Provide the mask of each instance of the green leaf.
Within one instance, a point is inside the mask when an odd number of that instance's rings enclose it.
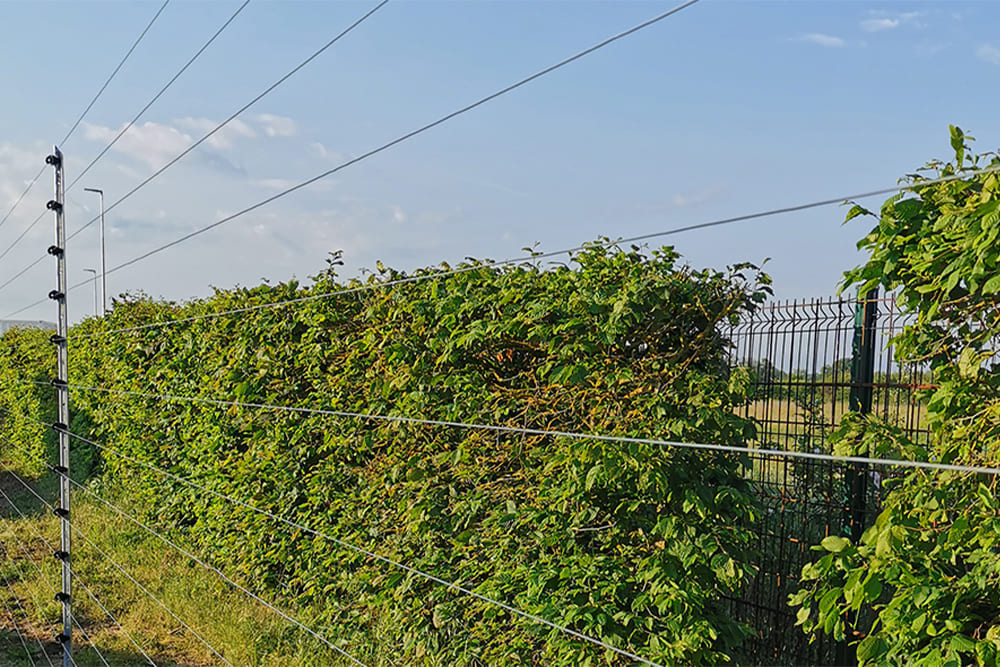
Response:
[[[841,552],[850,545],[850,540],[846,538],[834,535],[830,535],[821,540],[821,546],[827,551],[834,553],[839,553]]]

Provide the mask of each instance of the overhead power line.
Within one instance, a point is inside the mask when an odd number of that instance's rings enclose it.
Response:
[[[265,89],[222,122],[133,188],[123,196],[105,208],[105,215],[110,212],[218,132],[241,114],[247,110],[339,41],[390,1],[382,0],[353,23],[339,33],[284,75]],[[45,259],[47,255],[42,255],[0,285],[0,291],[11,284]],[[101,218],[98,214],[66,238],[70,241]],[[28,230],[27,228],[4,253],[5,254],[24,237]],[[34,226],[44,216],[43,212],[30,226]]]
[[[789,213],[802,211],[900,191],[905,191],[966,178],[976,175],[1000,171],[1000,165],[939,178],[858,193],[776,208],[737,216],[722,218],[640,235],[580,245],[569,248],[496,261],[489,261],[457,268],[368,284],[280,301],[226,310],[194,316],[74,336],[69,340],[80,340],[139,330],[171,326],[200,320],[287,306],[390,287],[442,278],[485,269],[496,268],[571,254],[592,247],[609,247],[614,245],[646,241],[681,233],[760,219]],[[8,315],[8,319],[46,301],[41,299]],[[71,290],[89,284],[88,280],[75,284]]]
[[[173,76],[118,133],[82,171],[75,179],[66,186],[65,191],[67,194],[89,171],[121,138],[139,119],[208,48],[226,29],[244,9],[249,4],[250,0],[245,0],[214,34],[210,38]],[[43,219],[48,211],[43,211],[21,233],[0,255],[0,260],[12,251],[25,236]],[[35,265],[34,262],[12,278],[11,282]],[[1,290],[4,285],[0,285]]]
[[[430,130],[584,57],[630,35],[659,22],[698,2],[700,0],[688,0],[681,4],[633,27],[610,37],[605,40],[461,108],[328,170],[239,211],[116,266],[106,273],[111,273],[136,263],[247,214],[327,177]],[[86,224],[93,224],[97,217]]]
[[[105,215],[155,179],[180,160],[225,127],[229,123],[258,102],[351,32],[390,1],[382,0],[380,2],[304,60],[215,127],[176,156],[105,209]],[[100,216],[96,216],[67,237],[69,241],[100,219]]]
[[[121,60],[89,103],[73,124],[60,143],[61,146],[69,139],[103,93],[124,65],[138,45],[143,39],[171,0],[165,0],[153,17],[133,43]],[[45,166],[43,166],[15,202],[11,208],[0,221],[0,227],[6,222],[45,171]]]

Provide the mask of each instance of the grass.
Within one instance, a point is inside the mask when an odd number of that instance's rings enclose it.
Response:
[[[305,667],[350,664],[323,644],[185,556],[80,491],[73,496],[73,525],[235,665]],[[53,599],[60,580],[59,563],[42,540],[58,546],[59,521],[10,474],[0,474],[0,488],[24,514],[23,518],[0,496],[0,635],[0,666],[48,664],[42,650],[59,665],[60,648],[53,640],[60,617],[60,604]],[[104,613],[79,584],[74,584],[73,613],[91,639],[88,643],[74,627],[74,658],[79,667],[103,666],[94,645],[113,667],[149,664],[129,638],[130,634],[156,664],[168,667],[198,667],[222,662],[178,621],[128,579],[85,540],[74,534],[73,571],[121,623],[121,628]],[[46,500],[57,497],[56,481],[50,475],[36,480],[35,489]],[[367,647],[343,647],[370,664],[385,663]],[[312,628],[310,610],[288,608],[279,602],[275,606]],[[317,628],[318,633],[335,642],[328,629]],[[27,650],[14,629],[23,634]]]

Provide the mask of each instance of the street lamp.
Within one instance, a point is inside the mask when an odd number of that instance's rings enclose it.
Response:
[[[84,188],[85,191],[97,193],[100,198],[100,267],[101,283],[100,302],[101,306],[100,313],[102,315],[107,312],[106,264],[105,263],[105,224],[104,195],[103,190],[94,188]],[[95,276],[95,290],[96,288],[96,274]]]
[[[93,274],[94,292],[94,311],[95,317],[99,317],[99,305],[98,296],[97,277],[98,273],[96,269],[89,268],[85,268],[84,271],[88,272]]]

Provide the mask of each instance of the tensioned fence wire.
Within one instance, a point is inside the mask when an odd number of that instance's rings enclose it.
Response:
[[[231,667],[235,666],[227,659],[213,646],[145,586],[121,565],[97,545],[71,521],[70,523],[71,531],[82,539],[89,545],[110,565],[127,579],[149,598],[159,606],[220,660]],[[14,479],[44,506],[52,512],[55,508],[32,488],[23,478],[8,467],[0,463],[0,467]],[[4,493],[0,489],[0,494]]]

